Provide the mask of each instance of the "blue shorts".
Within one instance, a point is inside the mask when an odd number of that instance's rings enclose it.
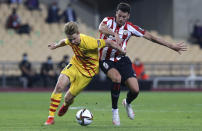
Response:
[[[136,75],[132,67],[132,63],[130,59],[128,58],[130,57],[124,56],[119,60],[120,61],[115,62],[108,60],[101,60],[99,61],[99,65],[102,71],[103,71],[106,75],[108,71],[112,68],[114,68],[118,70],[121,76],[122,80],[121,79],[122,83],[125,83],[126,80],[131,77],[136,77]]]

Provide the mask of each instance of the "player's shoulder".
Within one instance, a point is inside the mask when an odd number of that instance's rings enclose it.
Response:
[[[116,18],[112,17],[106,17],[102,20],[104,21],[108,21],[113,20]]]
[[[127,29],[135,30],[133,29],[140,31],[144,31],[144,29],[143,29],[137,25],[134,24],[130,22],[126,22],[127,26]]]
[[[110,20],[113,20],[115,18],[113,17],[106,17]]]
[[[85,45],[86,44],[88,44],[94,42],[96,39],[90,36],[84,34],[80,34],[81,40],[82,41],[84,42],[80,42]]]
[[[87,40],[88,39],[96,39],[90,36],[85,34],[84,34],[80,34],[81,39]]]
[[[126,22],[127,27],[128,26],[131,26],[133,28],[138,28],[138,26],[133,24],[134,23],[129,22]]]

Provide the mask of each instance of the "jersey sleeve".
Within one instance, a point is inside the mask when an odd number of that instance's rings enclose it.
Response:
[[[97,39],[98,48],[102,48],[106,46],[106,44],[105,40],[101,39]]]
[[[139,37],[140,37],[144,36],[145,32],[146,31],[138,26],[134,25],[130,23],[128,23],[128,30],[131,31],[132,35]]]
[[[108,28],[110,27],[112,23],[112,19],[114,18],[111,17],[105,17],[100,24],[99,27],[99,29],[102,23],[106,24]]]
[[[86,36],[85,43],[87,48],[91,50],[101,48],[105,46],[106,46],[106,44],[105,40],[101,39],[96,39],[92,37],[88,36]]]
[[[109,17],[105,17],[101,23],[107,24],[108,18]]]

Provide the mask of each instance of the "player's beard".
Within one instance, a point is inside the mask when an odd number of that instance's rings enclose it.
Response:
[[[117,21],[117,25],[120,27],[124,25],[126,23],[123,21]]]

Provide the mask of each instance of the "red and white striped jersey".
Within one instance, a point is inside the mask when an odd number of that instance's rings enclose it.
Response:
[[[121,27],[117,26],[117,24],[115,20],[115,17],[105,17],[101,23],[102,23],[106,24],[108,28],[112,30],[114,32],[118,33],[120,38],[123,40],[122,45],[121,45],[123,50],[126,50],[127,43],[130,37],[133,36],[142,37],[144,35],[145,31],[145,30],[129,22],[127,22],[122,26]],[[109,60],[117,62],[117,61],[121,59],[121,57],[119,55],[118,51],[109,47],[104,47],[99,50],[100,56],[100,60]],[[104,39],[113,40],[115,41],[115,37],[111,35],[107,36],[101,33],[100,35],[100,39]]]

